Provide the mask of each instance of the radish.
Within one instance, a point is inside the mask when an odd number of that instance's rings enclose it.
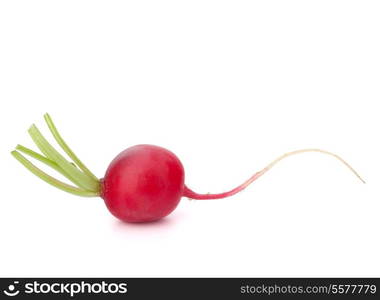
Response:
[[[184,184],[185,177],[183,165],[176,155],[164,148],[152,145],[137,145],[129,148],[120,153],[111,163],[103,179],[98,179],[78,158],[65,142],[57,130],[50,116],[45,113],[44,118],[54,138],[67,155],[71,158],[72,162],[69,161],[50,145],[35,125],[31,126],[28,132],[42,154],[36,152],[23,146],[19,145],[11,153],[17,160],[38,177],[57,188],[79,196],[90,197],[100,196],[104,201],[109,211],[120,220],[127,222],[148,222],[158,220],[170,214],[177,206],[182,197],[199,200],[220,199],[231,196],[241,191],[283,159],[292,155],[308,152],[318,152],[332,156],[339,160],[345,165],[364,183],[364,181],[356,171],[344,160],[336,154],[320,149],[303,149],[283,154],[239,186],[227,192],[216,194],[199,194],[193,191]],[[58,180],[44,172],[29,161],[21,152],[51,167],[68,179],[73,185]]]

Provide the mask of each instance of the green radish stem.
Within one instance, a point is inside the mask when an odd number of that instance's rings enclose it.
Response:
[[[65,152],[74,162],[85,174],[97,182],[98,178],[85,166],[75,154],[69,147],[63,139],[56,128],[49,114],[47,112],[44,116],[46,122],[52,134],[57,142]]]
[[[15,150],[10,153],[30,171],[38,177],[50,184],[62,190],[76,195],[88,197],[99,196],[100,190],[100,183],[98,179],[78,158],[65,142],[57,130],[51,118],[48,114],[45,114],[45,120],[51,132],[58,143],[73,161],[77,164],[80,169],[73,163],[64,158],[44,137],[35,125],[32,125],[28,131],[34,142],[44,155],[38,153],[21,145],[17,145]],[[21,152],[47,165],[63,175],[76,186],[69,185],[47,174],[33,164],[20,153]]]
[[[74,186],[69,185],[63,182],[58,180],[51,176],[47,174],[38,168],[29,161],[21,154],[17,151],[13,150],[11,153],[14,157],[30,171],[35,175],[46,182],[57,188],[62,190],[79,196],[88,197],[97,197],[98,193],[97,192],[87,191]]]
[[[28,155],[41,162],[42,162],[47,165],[59,172],[63,175],[66,176],[66,175],[62,169],[53,161],[34,151],[28,148],[21,145],[17,145],[16,148],[18,151]]]
[[[73,178],[75,184],[84,189],[91,190],[96,190],[98,183],[94,180],[83,173],[75,167],[69,162],[57,151],[52,147],[42,135],[36,126],[32,125],[29,130],[29,133],[31,137],[40,150],[50,159],[56,162],[69,176]]]
[[[57,164],[53,161],[34,151],[28,148],[21,145],[17,145],[16,148],[18,151],[28,155],[41,162],[47,165],[55,170],[60,173],[72,182],[75,181]]]

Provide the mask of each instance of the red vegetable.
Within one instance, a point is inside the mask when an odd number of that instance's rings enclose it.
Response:
[[[171,152],[161,147],[149,145],[138,145],[127,149],[118,155],[111,163],[104,177],[101,181],[101,195],[111,213],[119,219],[129,222],[142,222],[153,221],[166,216],[174,210],[178,204],[183,194],[184,186],[184,170],[182,165],[178,158]]]
[[[18,144],[15,150],[11,152],[14,157],[33,173],[43,180],[60,189],[79,196],[92,197],[99,196],[103,198],[108,209],[115,217],[127,222],[148,222],[160,219],[171,213],[176,207],[182,197],[200,200],[219,199],[231,196],[241,191],[271,168],[278,162],[288,156],[306,152],[318,152],[335,157],[344,164],[364,183],[364,181],[359,175],[349,164],[336,154],[320,149],[303,149],[287,153],[276,159],[241,185],[227,192],[216,194],[199,194],[194,192],[184,184],[185,175],[183,166],[179,159],[171,152],[161,147],[150,145],[139,145],[128,148],[119,154],[110,164],[104,177],[99,180],[77,157],[61,137],[49,115],[45,114],[45,120],[56,141],[71,159],[73,162],[68,161],[55,149],[49,143],[42,135],[35,125],[31,126],[29,130],[30,135],[43,155]],[[76,186],[70,185],[58,180],[39,169],[24,157],[21,153],[27,154],[54,169],[63,175]]]

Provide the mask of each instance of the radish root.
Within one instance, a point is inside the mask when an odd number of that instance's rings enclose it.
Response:
[[[260,171],[256,173],[249,179],[239,186],[227,192],[216,194],[199,194],[193,191],[186,186],[185,185],[184,192],[184,196],[191,199],[198,200],[207,200],[220,199],[228,197],[233,195],[243,190],[248,186],[254,181],[260,177],[268,171],[279,162],[285,158],[294,155],[309,152],[317,152],[332,156],[340,161],[363,183],[365,182],[355,169],[342,158],[336,154],[325,150],[314,148],[307,149],[303,149],[297,150],[290,152],[285,153],[274,160],[264,168]]]

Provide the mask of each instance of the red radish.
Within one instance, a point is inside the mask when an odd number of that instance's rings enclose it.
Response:
[[[43,180],[60,189],[76,195],[88,197],[102,197],[109,211],[120,220],[128,222],[148,222],[158,220],[170,214],[176,207],[182,197],[200,200],[219,199],[231,196],[241,191],[266,172],[281,160],[289,156],[306,152],[318,152],[332,156],[344,163],[364,184],[364,180],[360,176],[349,164],[336,154],[320,149],[302,149],[287,153],[277,158],[263,169],[255,174],[241,185],[227,192],[218,194],[199,194],[194,192],[186,186],[184,182],[185,177],[183,165],[178,158],[171,152],[163,148],[152,145],[139,145],[128,148],[119,154],[110,164],[104,177],[99,180],[77,157],[61,137],[49,115],[45,114],[45,120],[56,141],[71,159],[74,162],[70,162],[48,143],[34,124],[29,129],[30,135],[43,155],[18,144],[15,150],[11,152],[14,157],[33,173]],[[51,167],[63,175],[76,186],[70,185],[58,180],[39,169],[23,156],[20,152],[28,155]]]
[[[184,186],[184,169],[179,159],[171,152],[161,147],[150,145],[138,145],[126,149],[113,160],[108,168],[104,177],[101,181],[101,195],[111,213],[119,219],[129,222],[144,222],[153,221],[166,216],[176,208],[183,194]]]

